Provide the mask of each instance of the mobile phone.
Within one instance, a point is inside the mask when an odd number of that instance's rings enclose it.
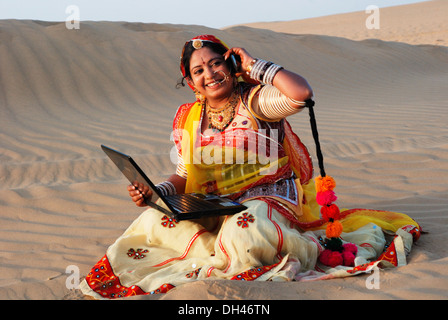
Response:
[[[237,62],[237,60],[233,54],[229,56],[231,57],[230,58],[234,72],[237,73],[239,72],[239,66]]]

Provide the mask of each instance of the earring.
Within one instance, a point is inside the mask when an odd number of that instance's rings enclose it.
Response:
[[[202,104],[205,103],[205,96],[200,93],[199,92],[197,89],[194,89],[195,97],[196,95],[196,100],[202,103]]]

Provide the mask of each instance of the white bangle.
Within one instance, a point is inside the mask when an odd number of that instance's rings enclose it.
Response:
[[[273,81],[274,78],[278,71],[279,71],[284,68],[280,66],[271,62],[266,61],[261,59],[257,59],[253,64],[250,69],[249,76],[253,79],[265,84],[269,84],[272,85]]]
[[[284,118],[298,112],[305,106],[305,102],[295,100],[288,97],[283,94],[275,87],[270,85],[265,85],[259,92],[259,96],[258,105],[263,116],[267,118],[272,120]],[[292,104],[298,105],[296,107],[290,106]]]
[[[267,84],[272,85],[275,75],[282,69],[284,69],[280,66],[275,64],[272,64],[266,71],[263,77],[263,83]]]
[[[250,73],[250,77],[255,80],[260,81],[262,80],[263,70],[265,66],[266,66],[268,62],[264,60],[260,59],[258,59],[253,66]]]

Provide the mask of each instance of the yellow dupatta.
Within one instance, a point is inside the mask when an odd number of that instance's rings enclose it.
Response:
[[[201,133],[200,127],[203,108],[201,103],[196,102],[191,107],[183,122],[181,146],[183,160],[188,174],[185,192],[211,193],[226,195],[241,192],[255,185],[277,180],[290,169],[288,156],[284,155],[281,145],[274,145],[281,148],[276,150],[280,153],[279,157],[275,154],[271,157],[272,153],[268,156],[259,152],[258,148],[261,140],[266,137],[260,136],[256,130],[232,130],[219,133],[210,141],[205,141]],[[263,142],[267,142],[272,146],[275,142],[266,138]]]

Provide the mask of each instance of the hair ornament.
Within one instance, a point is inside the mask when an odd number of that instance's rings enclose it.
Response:
[[[316,191],[318,192],[333,191],[336,186],[336,183],[334,179],[330,176],[320,176],[316,178],[315,177]]]
[[[202,48],[203,46],[203,40],[199,39],[194,39],[193,41],[192,39],[192,44],[193,48],[197,50]]]
[[[349,243],[344,245],[340,237],[343,231],[343,226],[340,221],[341,215],[339,208],[334,202],[338,199],[333,191],[336,185],[335,180],[329,176],[320,176],[315,178],[316,188],[316,201],[321,207],[321,214],[322,218],[326,223],[326,238],[324,242],[325,249],[319,257],[319,261],[323,264],[330,267],[335,267],[339,265],[348,266],[354,266],[354,261],[357,253],[357,249],[356,245]]]
[[[316,147],[316,152],[321,175],[315,178],[316,197],[316,201],[321,207],[321,216],[326,225],[325,239],[322,237],[318,238],[326,249],[318,256],[319,263],[333,268],[341,265],[349,267],[354,266],[354,263],[358,249],[357,245],[350,243],[344,243],[340,237],[343,231],[343,224],[339,221],[343,216],[340,211],[338,206],[334,203],[337,199],[334,190],[336,186],[335,180],[330,176],[326,175],[323,160],[323,155],[320,146],[319,137],[314,110],[314,101],[310,99],[305,101],[305,105],[309,110],[311,128]]]

